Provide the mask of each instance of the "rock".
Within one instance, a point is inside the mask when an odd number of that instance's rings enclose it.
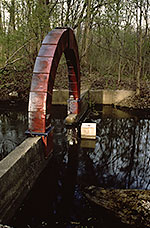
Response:
[[[0,228],[13,228],[7,225],[4,225],[0,224]]]
[[[89,200],[99,206],[104,208],[113,215],[118,218],[123,223],[129,225],[133,225],[136,227],[150,227],[150,191],[148,190],[136,190],[130,189],[126,190],[122,189],[104,189],[99,187],[91,186],[89,187],[84,189],[84,194],[87,198]]]
[[[12,92],[11,93],[10,91],[9,96],[14,97],[18,97],[18,92],[14,91]]]

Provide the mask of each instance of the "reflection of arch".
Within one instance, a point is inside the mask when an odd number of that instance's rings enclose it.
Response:
[[[35,63],[33,73],[29,101],[29,110],[28,108],[29,113],[28,118],[29,116],[29,131],[32,133],[45,133],[50,125],[50,116],[52,97],[53,87],[56,73],[57,69],[62,53],[64,53],[66,58],[68,68],[69,88],[69,95],[74,95],[75,100],[80,98],[80,69],[79,62],[78,49],[75,37],[73,31],[69,28],[57,28],[48,33],[48,34],[44,39]]]

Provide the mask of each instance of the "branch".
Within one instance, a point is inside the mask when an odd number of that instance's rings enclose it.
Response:
[[[92,40],[88,45],[86,49],[84,51],[82,55],[81,57],[80,55],[80,62],[81,60],[86,54],[88,50],[92,43]]]
[[[25,43],[25,44],[20,47],[14,52],[12,56],[9,57],[5,63],[5,65],[9,65],[8,64],[10,60],[11,59],[23,48],[32,40],[36,38],[32,38]]]
[[[81,21],[82,23],[86,17],[86,16],[83,17],[86,6],[86,3],[84,3],[83,7],[78,20],[77,22],[73,27],[73,29],[76,29],[77,28],[80,23],[81,25]]]
[[[50,16],[58,2],[58,0],[56,0],[56,1],[49,11],[49,16]]]
[[[95,42],[93,43],[98,47],[110,52],[114,54],[116,54],[123,58],[131,61],[135,63],[137,63],[137,61],[132,58],[122,55],[119,53],[117,52],[119,51],[111,51],[110,49],[106,48],[105,47],[100,45]]]
[[[24,57],[20,57],[16,59],[11,62],[9,62],[16,54],[28,44],[31,40],[35,39],[36,38],[32,38],[29,40],[23,45],[16,50],[13,54],[13,55],[10,56],[5,63],[5,65],[4,66],[0,68],[0,71],[5,70],[5,69],[7,66],[12,64],[18,61]]]
[[[14,60],[13,61],[6,64],[5,65],[5,66],[0,68],[0,71],[4,71],[7,66],[10,65],[11,65],[16,62],[20,60],[21,59],[23,59],[23,55],[22,57],[20,57]]]

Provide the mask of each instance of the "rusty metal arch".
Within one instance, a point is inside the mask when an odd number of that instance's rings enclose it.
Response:
[[[68,28],[57,28],[48,33],[48,35],[44,39],[35,62],[32,79],[30,92],[29,96],[28,119],[28,129],[31,134],[42,133],[46,132],[50,125],[50,118],[53,87],[56,73],[59,62],[62,55],[64,52],[68,68],[69,90],[69,95],[74,95],[75,100],[80,98],[80,68],[79,61],[78,48],[74,33],[72,29]]]

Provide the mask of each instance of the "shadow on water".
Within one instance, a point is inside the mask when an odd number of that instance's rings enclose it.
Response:
[[[0,160],[1,160],[6,156],[17,146],[23,141],[26,137],[24,133],[27,128],[27,105],[25,104],[21,105],[23,106],[17,107],[0,107]]]
[[[84,197],[82,190],[84,186],[94,185],[106,188],[127,188],[150,189],[150,180],[149,176],[150,170],[150,119],[141,115],[135,115],[128,118],[117,117],[113,116],[104,115],[98,110],[95,115],[91,114],[87,117],[86,122],[97,122],[97,136],[94,148],[88,148],[86,143],[83,146],[79,136],[76,143],[69,145],[67,135],[67,130],[63,124],[63,120],[66,113],[66,106],[54,108],[52,123],[55,127],[54,132],[54,148],[53,157],[44,171],[40,176],[34,187],[12,220],[10,224],[17,228],[30,228],[53,227],[67,228],[72,227],[78,228],[95,227],[103,227],[107,228],[116,227],[128,227],[119,224],[112,218],[108,217],[107,213],[103,210],[95,210]]]

